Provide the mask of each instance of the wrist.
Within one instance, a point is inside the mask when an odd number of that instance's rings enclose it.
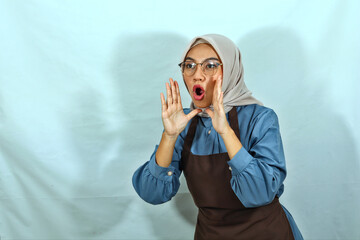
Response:
[[[228,153],[230,159],[232,159],[236,154],[242,147],[242,145],[239,138],[236,135],[234,130],[229,126],[226,131],[225,130],[223,134],[220,134],[223,140]]]
[[[231,125],[227,124],[223,131],[220,133],[218,134],[223,138],[229,135],[230,134],[232,134],[233,130],[230,126]]]
[[[177,142],[176,141],[179,134],[170,135],[165,132],[163,132],[163,136],[164,140],[171,141]]]

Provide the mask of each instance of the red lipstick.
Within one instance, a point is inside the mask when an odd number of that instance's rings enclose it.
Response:
[[[193,86],[193,93],[194,99],[199,101],[203,99],[205,94],[205,91],[203,87],[202,87],[198,84],[197,84]]]

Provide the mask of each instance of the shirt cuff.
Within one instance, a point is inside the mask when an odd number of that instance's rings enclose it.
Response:
[[[244,147],[242,147],[231,160],[227,162],[230,167],[231,171],[232,171],[232,175],[237,175],[241,173],[248,165],[253,159],[253,156],[250,155]]]
[[[159,166],[156,162],[155,155],[156,155],[157,147],[158,147],[157,145],[155,151],[152,155],[148,165],[150,173],[156,178],[160,180],[171,182],[172,180],[172,178],[175,174],[175,167],[171,166],[171,165],[168,167],[167,168]]]

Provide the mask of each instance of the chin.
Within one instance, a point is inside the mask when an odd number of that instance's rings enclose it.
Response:
[[[193,100],[194,103],[196,107],[201,108],[206,108],[210,106],[211,104],[199,101]]]

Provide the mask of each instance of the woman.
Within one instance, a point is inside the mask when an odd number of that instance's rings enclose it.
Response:
[[[140,197],[151,204],[159,204],[170,200],[178,192],[180,175],[183,170],[189,190],[199,210],[194,239],[303,239],[290,213],[278,201],[284,189],[283,182],[286,175],[285,161],[277,117],[273,110],[265,107],[251,95],[244,82],[240,51],[232,41],[222,35],[210,34],[194,38],[185,51],[180,64],[185,84],[192,98],[191,109],[182,109],[178,83],[170,78],[170,84],[166,83],[167,100],[161,92],[162,116],[164,130],[161,140],[150,159],[133,174],[133,185]]]

